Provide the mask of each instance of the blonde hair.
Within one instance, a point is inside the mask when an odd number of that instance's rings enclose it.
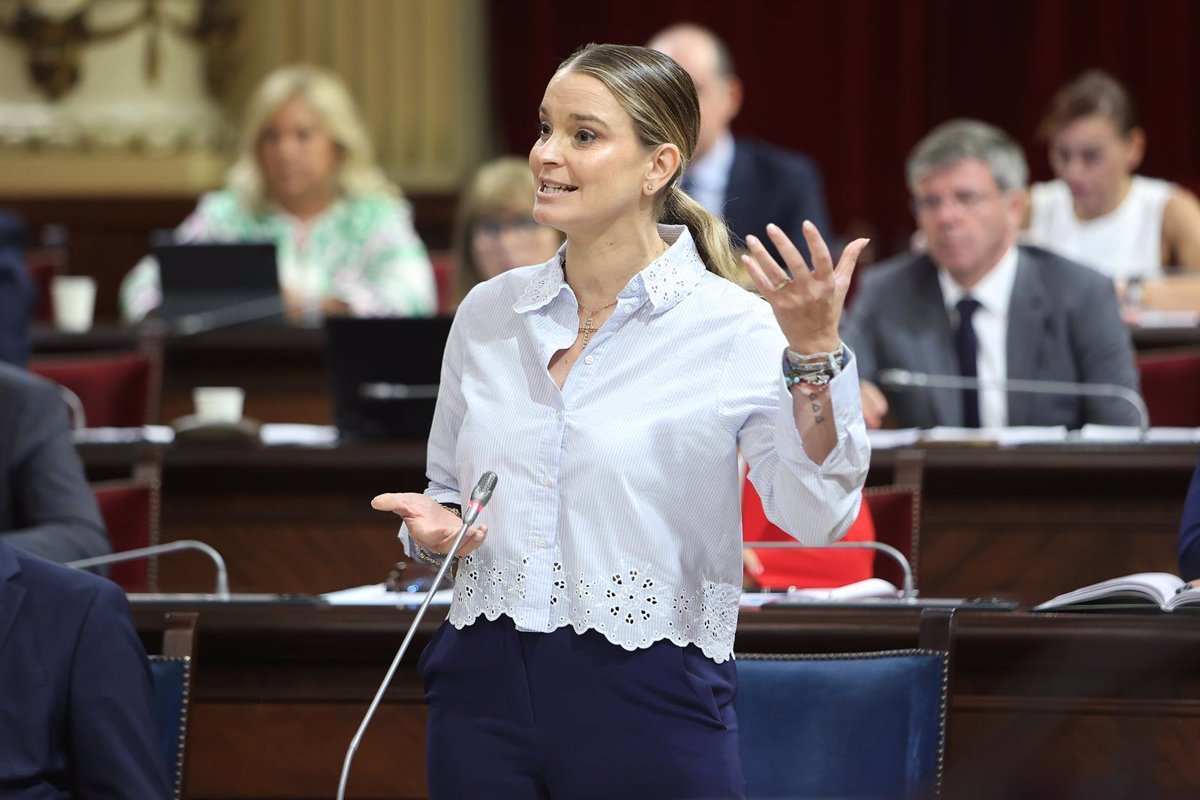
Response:
[[[726,224],[681,190],[679,183],[696,146],[700,116],[697,94],[690,76],[678,63],[661,53],[644,47],[593,43],[579,49],[559,67],[558,73],[572,71],[598,79],[614,96],[630,117],[639,140],[648,149],[667,143],[675,145],[681,153],[679,170],[656,196],[656,222],[687,225],[706,268],[719,275],[736,281],[738,267]]]
[[[227,175],[227,186],[237,192],[248,207],[257,211],[266,205],[265,187],[257,153],[259,141],[264,130],[281,107],[296,97],[302,99],[319,119],[325,131],[340,148],[343,157],[337,178],[341,192],[352,197],[375,195],[400,196],[399,188],[389,181],[375,163],[375,154],[364,123],[349,91],[341,79],[331,72],[309,65],[295,65],[280,68],[267,75],[255,90],[244,114],[239,156]]]
[[[460,301],[472,287],[483,279],[474,258],[472,244],[474,224],[482,218],[499,216],[505,214],[532,214],[536,187],[527,159],[507,155],[486,163],[477,170],[461,197],[455,215],[451,244],[455,262],[456,287]]]

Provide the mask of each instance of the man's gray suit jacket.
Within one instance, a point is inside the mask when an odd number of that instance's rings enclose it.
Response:
[[[1121,319],[1112,282],[1098,272],[1036,247],[1021,246],[1008,318],[1006,355],[1007,378],[1109,384],[1139,389],[1134,353],[1128,330]],[[937,277],[937,268],[928,255],[905,254],[870,269],[861,276],[858,292],[842,323],[842,337],[856,354],[860,378],[875,381],[878,370],[893,368],[943,375],[959,374],[954,332]],[[1132,405],[1118,398],[1008,392],[1008,425],[1066,426],[1075,429],[1086,423],[1138,425],[1138,413]],[[883,387],[892,413],[900,427],[963,426],[961,391],[920,387],[897,389]]]
[[[57,563],[104,554],[111,548],[99,510],[73,442],[65,404],[57,385],[18,368],[0,361],[0,536],[6,543]]]

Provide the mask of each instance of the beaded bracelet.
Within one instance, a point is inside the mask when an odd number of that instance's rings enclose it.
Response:
[[[825,353],[802,355],[793,352],[789,348],[785,348],[783,360],[783,371],[786,388],[790,389],[798,385],[808,385],[815,391],[823,390],[841,372],[845,362],[845,345],[840,343],[837,350]]]

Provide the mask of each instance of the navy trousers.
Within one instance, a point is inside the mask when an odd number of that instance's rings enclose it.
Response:
[[[594,632],[578,635],[569,627],[546,633],[518,632],[509,617],[490,622],[482,618],[458,631],[446,621],[425,649],[418,664],[428,700],[427,765],[431,800],[686,800],[744,798],[734,705],[736,670],[732,659],[717,665],[693,645],[685,648],[663,640],[645,649],[627,651]]]

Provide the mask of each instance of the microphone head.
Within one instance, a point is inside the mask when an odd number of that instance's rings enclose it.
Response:
[[[489,470],[482,475],[472,492],[470,498],[470,504],[482,507],[489,501],[498,481],[498,478],[495,472]]]

